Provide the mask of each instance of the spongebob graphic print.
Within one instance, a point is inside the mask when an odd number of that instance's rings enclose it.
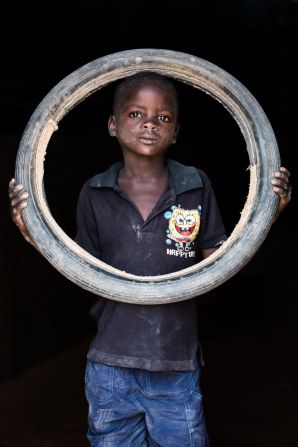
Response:
[[[196,209],[184,209],[180,205],[171,207],[171,211],[164,212],[164,217],[169,220],[167,232],[166,244],[169,246],[173,244],[176,248],[167,248],[167,254],[173,256],[178,256],[186,258],[195,256],[195,250],[193,250],[194,242],[199,231],[200,225],[201,205]]]

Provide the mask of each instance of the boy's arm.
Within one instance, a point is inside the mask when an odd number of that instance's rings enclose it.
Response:
[[[279,202],[275,216],[274,221],[275,222],[277,218],[284,209],[287,206],[291,199],[292,188],[289,182],[290,172],[286,168],[282,167],[277,171],[275,172],[271,181],[272,190],[279,195]],[[214,253],[221,245],[218,245],[214,247],[204,248],[200,250],[204,259]]]
[[[13,221],[21,233],[25,240],[36,248],[37,248],[32,240],[22,217],[22,212],[27,206],[28,193],[23,191],[23,185],[17,185],[14,177],[9,183],[9,188],[8,192],[10,200],[11,210],[11,216]],[[292,188],[289,182],[290,173],[286,168],[282,167],[277,171],[275,172],[271,182],[273,191],[278,194],[280,198],[274,221],[276,220],[279,215],[288,204],[291,199]],[[202,254],[205,259],[218,249],[218,246],[202,249]]]
[[[16,179],[12,178],[9,183],[9,188],[8,193],[10,200],[11,213],[11,217],[13,221],[21,233],[25,240],[35,247],[37,249],[29,233],[25,223],[22,217],[22,212],[27,206],[27,201],[29,194],[23,191],[23,186],[19,184],[17,186],[15,180]]]
[[[289,181],[290,173],[286,168],[282,167],[277,171],[275,172],[273,177],[271,181],[272,190],[279,195],[279,202],[274,220],[275,221],[279,215],[288,204],[291,200],[292,188]]]
[[[14,178],[12,178],[9,183],[8,196],[9,194],[10,202],[11,218],[26,241],[30,243],[35,248],[40,251],[38,247],[35,244],[30,235],[27,227],[23,219],[22,214],[23,210],[28,206],[28,202],[29,194],[23,189],[23,185],[17,184]],[[92,237],[92,230],[91,226],[86,224],[85,219],[87,213],[83,212],[80,213],[80,219],[78,227],[82,231],[76,236],[75,240],[79,245],[94,256],[98,258],[100,257],[98,253],[95,249],[96,245]]]

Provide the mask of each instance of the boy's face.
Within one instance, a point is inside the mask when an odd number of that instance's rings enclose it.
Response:
[[[116,111],[109,119],[108,127],[111,136],[115,136],[118,140],[123,152],[124,157],[128,153],[140,156],[145,156],[149,157],[163,154],[171,144],[175,143],[178,130],[176,103],[170,92],[160,86],[153,84],[148,84],[141,86],[137,86],[132,89],[121,99]]]

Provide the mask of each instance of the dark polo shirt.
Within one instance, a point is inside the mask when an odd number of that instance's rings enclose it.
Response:
[[[87,251],[104,262],[123,271],[138,275],[160,275],[180,270],[200,262],[200,249],[216,246],[226,239],[225,231],[210,181],[204,172],[193,167],[183,165],[172,160],[167,160],[169,179],[168,187],[156,204],[148,218],[144,221],[139,211],[117,184],[118,174],[123,164],[119,162],[113,165],[106,171],[88,180],[82,188],[79,198],[77,212],[77,229],[76,242]],[[196,298],[164,305],[146,305],[122,303],[100,297],[89,313],[97,321],[98,330],[88,352],[88,358],[101,363],[152,370],[194,370],[194,362],[199,344],[196,302]]]

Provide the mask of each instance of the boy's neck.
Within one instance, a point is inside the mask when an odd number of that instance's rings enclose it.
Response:
[[[118,177],[118,183],[121,190],[126,193],[131,202],[133,202],[140,213],[144,221],[148,218],[162,194],[165,192],[168,181],[168,173],[164,158],[161,156],[156,157],[124,157],[124,166],[120,171]]]
[[[124,165],[120,173],[120,177],[128,179],[141,179],[158,178],[163,177],[167,174],[167,170],[164,157],[140,157],[139,159],[127,157],[124,158]]]

